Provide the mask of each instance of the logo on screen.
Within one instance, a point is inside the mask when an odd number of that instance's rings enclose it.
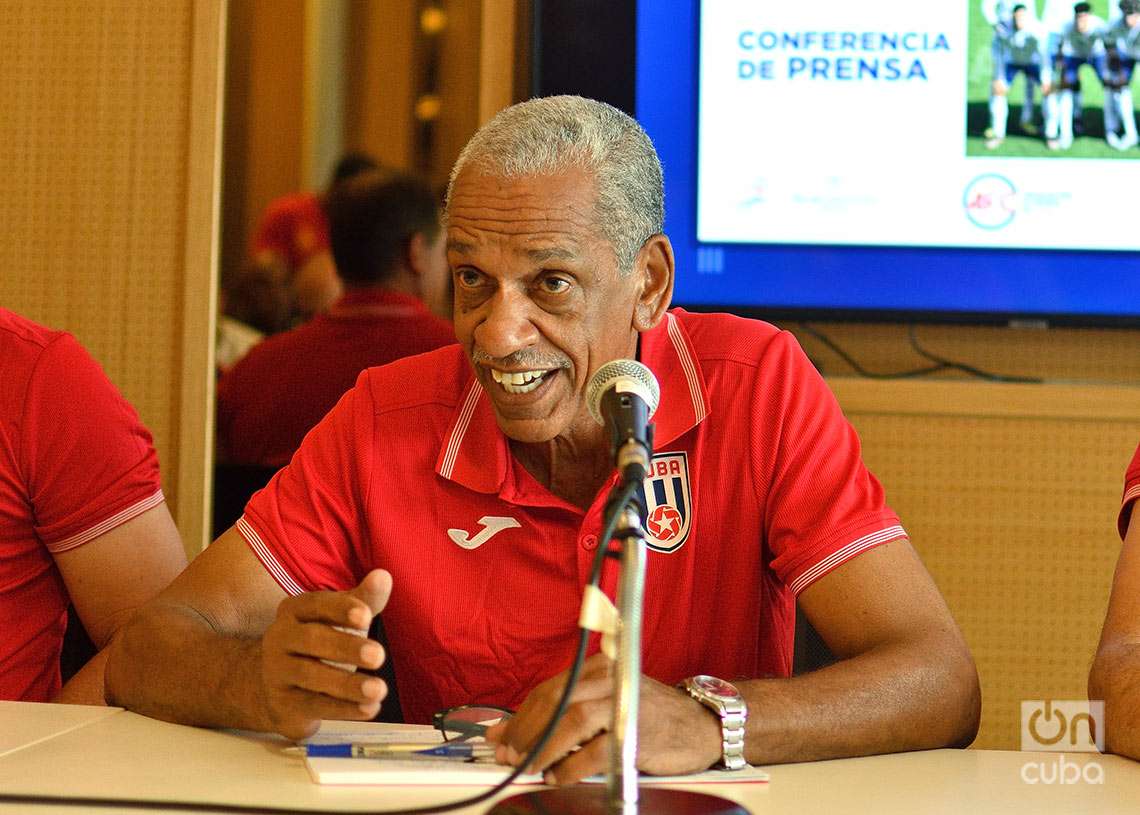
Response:
[[[1019,207],[1019,197],[1016,189],[1012,182],[1003,176],[991,173],[978,176],[967,185],[963,198],[963,204],[967,216],[972,223],[981,228],[989,230],[1001,229],[1013,221]]]

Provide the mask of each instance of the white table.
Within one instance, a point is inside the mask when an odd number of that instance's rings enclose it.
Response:
[[[156,801],[154,812],[163,812],[161,801],[186,801],[288,807],[297,809],[338,808],[347,812],[384,810],[441,802],[476,793],[474,788],[382,787],[322,787],[311,782],[300,758],[281,753],[284,740],[172,725],[116,709],[0,702],[0,793],[136,798]],[[935,751],[770,767],[770,784],[701,786],[700,790],[735,800],[756,813],[834,814],[839,813],[935,813],[978,815],[1017,813],[1080,815],[1140,812],[1140,764],[1114,756],[1064,754],[1069,776],[1083,775],[1077,783],[1029,784],[1022,777],[1036,778],[1043,761],[1048,777],[1063,754],[965,750]],[[136,810],[0,803],[0,814],[71,815],[81,812],[140,812]],[[1103,784],[1087,784],[1083,776],[1095,777],[1103,771]],[[485,812],[487,803],[463,812]]]

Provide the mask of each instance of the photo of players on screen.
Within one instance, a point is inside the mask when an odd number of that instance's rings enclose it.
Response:
[[[1131,90],[1133,72],[1140,55],[1140,0],[1096,0],[1075,3],[1070,0],[982,0],[970,9],[970,58],[967,121],[967,155],[1038,156],[1062,156],[1072,158],[1140,158],[1140,145]]]

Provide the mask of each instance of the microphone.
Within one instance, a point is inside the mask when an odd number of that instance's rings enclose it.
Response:
[[[601,426],[609,427],[615,462],[624,483],[641,482],[647,474],[652,455],[653,429],[649,421],[658,406],[660,392],[657,380],[648,367],[634,360],[618,359],[604,364],[592,377],[587,388],[587,405],[591,415]]]

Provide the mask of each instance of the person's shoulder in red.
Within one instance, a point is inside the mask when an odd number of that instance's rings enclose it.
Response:
[[[1134,454],[1131,462],[1126,472],[1122,502],[1118,518],[1118,529],[1122,539],[1127,531],[1134,506],[1140,497],[1140,446],[1138,446]]]
[[[20,468],[18,481],[28,490],[26,498],[35,508],[36,533],[53,551],[78,545],[72,536],[87,534],[88,527],[137,503],[161,502],[158,462],[151,435],[93,357],[69,333],[45,327],[0,308],[0,382],[0,415],[3,419],[2,435],[10,436],[8,449],[17,455],[0,463],[0,469]]]
[[[695,313],[676,308],[670,311],[682,326],[690,339],[697,355],[701,360],[713,360],[720,359],[754,363],[763,356],[773,342],[791,339],[791,335],[766,322],[725,313]]]
[[[67,336],[65,332],[46,328],[0,306],[0,348],[4,349],[0,356],[0,371],[11,370],[21,361],[36,357],[50,343],[63,336]]]
[[[435,405],[453,409],[463,396],[463,387],[473,379],[473,373],[461,346],[453,343],[426,353],[406,357],[385,365],[367,369],[357,384],[368,388],[375,411],[379,413],[417,406]]]
[[[217,426],[220,449],[227,460],[234,463],[278,467],[289,461],[304,437],[354,384],[363,370],[456,343],[451,324],[431,314],[417,298],[394,293],[373,293],[364,301],[350,294],[334,305],[332,310],[294,329],[266,338],[224,375],[218,385]],[[369,316],[368,312],[340,314],[342,304],[354,304],[381,308],[381,313]],[[274,422],[266,422],[266,416],[275,416]]]
[[[392,322],[399,336],[391,337],[390,342],[393,358],[414,355],[457,343],[453,324],[430,311],[426,304],[418,298],[400,292],[380,290],[372,295],[377,303],[398,310],[399,317]]]
[[[79,394],[101,400],[110,396],[121,398],[107,380],[100,366],[70,333],[41,325],[4,308],[0,308],[0,381],[5,384],[0,390],[0,416],[4,417],[9,429],[17,424],[26,431],[28,424],[37,420],[45,410],[58,415],[71,412],[62,409],[72,401],[59,402],[65,398],[73,401]]]

